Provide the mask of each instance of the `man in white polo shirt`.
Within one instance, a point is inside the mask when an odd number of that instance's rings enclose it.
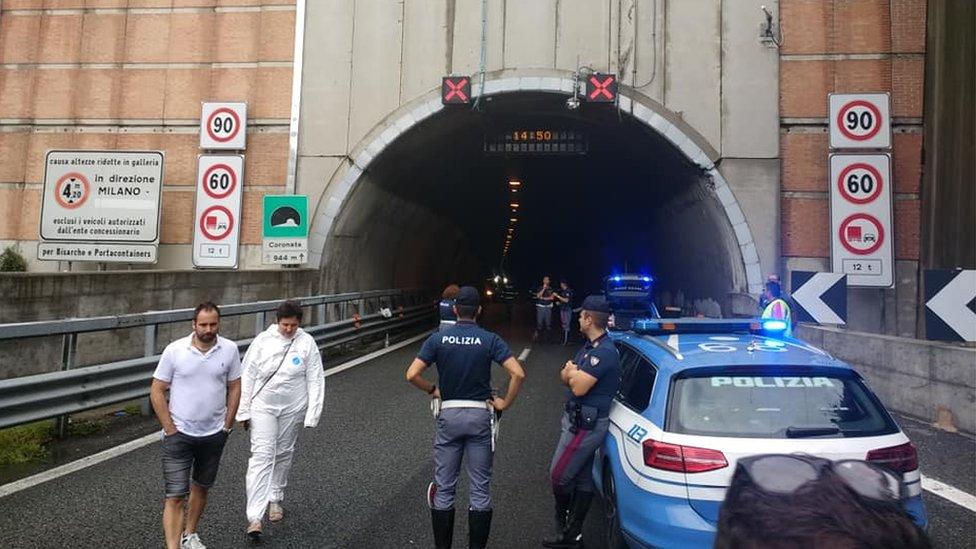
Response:
[[[153,375],[150,400],[164,431],[162,456],[165,496],[163,523],[167,549],[206,549],[195,530],[206,504],[208,490],[214,483],[225,442],[231,432],[241,393],[241,365],[239,352],[235,343],[218,335],[220,316],[218,307],[209,301],[197,306],[194,312],[193,333],[169,344],[164,351]],[[182,524],[185,501],[190,494],[185,529]],[[171,393],[168,404],[165,395],[166,389]]]

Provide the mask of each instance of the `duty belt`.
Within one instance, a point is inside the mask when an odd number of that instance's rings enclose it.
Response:
[[[440,410],[455,408],[473,408],[491,410],[491,407],[487,401],[479,400],[463,400],[458,399],[454,400],[447,400],[440,403]]]

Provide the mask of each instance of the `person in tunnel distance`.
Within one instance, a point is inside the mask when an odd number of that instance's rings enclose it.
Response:
[[[304,312],[297,302],[285,301],[276,309],[276,322],[256,337],[249,347],[243,359],[242,396],[237,418],[251,436],[251,454],[246,475],[246,497],[247,536],[256,542],[261,539],[265,511],[271,523],[284,519],[282,504],[295,446],[301,426],[312,429],[318,424],[324,402],[324,372],[320,351],[313,337],[299,327]]]
[[[619,354],[607,331],[607,323],[611,311],[606,298],[601,295],[590,295],[582,303],[579,318],[580,331],[586,342],[571,361],[567,361],[560,373],[560,380],[567,388],[567,397],[561,422],[561,433],[550,464],[550,481],[555,501],[555,534],[543,539],[545,547],[577,549],[583,547],[582,527],[595,491],[592,473],[595,451],[601,447],[608,431],[610,406],[619,386],[620,374]]]
[[[550,284],[550,277],[545,275],[539,288],[533,291],[533,300],[535,305],[536,317],[536,328],[532,338],[533,342],[541,338],[543,342],[548,342],[550,335],[554,295],[554,291]]]
[[[563,279],[560,282],[560,288],[554,291],[553,296],[554,302],[558,304],[561,325],[564,333],[563,346],[568,345],[573,310],[572,301],[574,293],[567,280]]]
[[[469,548],[484,549],[487,544],[493,512],[490,491],[497,419],[496,414],[509,408],[518,394],[525,374],[506,342],[499,336],[478,326],[474,321],[480,310],[480,298],[477,288],[466,286],[460,289],[455,300],[456,325],[432,334],[424,343],[405,373],[407,381],[430,396],[436,421],[433,452],[434,464],[434,480],[428,487],[428,499],[436,549],[449,549],[452,544],[455,512],[454,501],[462,458],[466,455],[469,484]],[[505,398],[493,397],[491,386],[491,368],[493,361],[500,363],[510,378]],[[436,364],[438,385],[422,378],[423,371],[432,364]]]

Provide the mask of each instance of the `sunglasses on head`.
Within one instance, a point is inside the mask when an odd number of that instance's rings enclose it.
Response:
[[[817,480],[828,470],[838,477],[845,485],[857,494],[870,500],[887,501],[898,501],[905,495],[904,485],[900,477],[882,466],[861,460],[848,460],[834,461],[802,454],[770,454],[743,458],[738,461],[738,466],[744,470],[755,484],[768,493],[777,494],[792,494],[808,483]]]

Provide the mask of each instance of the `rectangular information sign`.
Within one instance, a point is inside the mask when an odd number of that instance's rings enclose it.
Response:
[[[39,232],[42,242],[60,243],[73,242],[78,246],[39,246],[38,259],[52,261],[90,261],[132,263],[155,263],[158,240],[164,155],[159,151],[110,151],[52,150],[45,155],[44,183]]]

